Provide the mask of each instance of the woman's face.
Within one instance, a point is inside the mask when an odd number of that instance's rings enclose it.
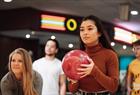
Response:
[[[85,45],[90,46],[92,46],[98,44],[98,41],[100,34],[97,29],[97,28],[95,24],[92,20],[86,20],[82,22],[80,28],[80,35],[81,39]]]
[[[21,55],[17,53],[16,53],[14,54],[13,55],[11,61],[11,68],[12,72],[16,75],[22,74],[23,70],[23,59]]]

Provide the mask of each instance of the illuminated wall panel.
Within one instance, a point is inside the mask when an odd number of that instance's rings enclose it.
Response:
[[[41,15],[41,28],[50,29],[58,30],[65,31],[66,30],[65,25],[65,19],[67,18],[58,16],[46,15]]]
[[[135,34],[130,31],[125,30],[117,27],[115,27],[114,30],[115,30],[115,34],[114,39],[120,41],[130,44],[131,44],[137,40],[140,39],[140,35]]]

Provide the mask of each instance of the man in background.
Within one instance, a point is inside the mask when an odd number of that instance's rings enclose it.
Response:
[[[37,60],[33,63],[33,69],[39,72],[41,75],[43,79],[43,82],[42,95],[66,95],[66,86],[65,79],[66,79],[64,74],[62,70],[62,64],[60,60],[55,57],[55,56],[58,51],[59,47],[59,42],[58,44],[57,40],[53,39],[48,39],[45,46],[45,55],[44,57]]]
[[[133,60],[129,65],[127,75],[127,90],[128,94],[126,95],[140,95],[140,40],[137,40],[137,41],[133,43],[133,52],[135,53],[136,59]]]

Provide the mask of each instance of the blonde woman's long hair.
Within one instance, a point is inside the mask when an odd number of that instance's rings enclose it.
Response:
[[[9,71],[12,72],[11,65],[12,56],[15,54],[20,54],[22,56],[23,60],[23,66],[22,64],[23,67],[22,79],[23,78],[22,80],[23,88],[24,95],[38,95],[38,94],[33,85],[33,77],[32,73],[33,75],[32,66],[32,61],[31,57],[28,52],[24,49],[22,48],[17,48],[19,49],[15,49],[9,56]]]

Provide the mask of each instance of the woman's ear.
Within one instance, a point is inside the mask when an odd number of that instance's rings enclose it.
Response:
[[[59,52],[58,51],[58,49],[56,49],[55,53]]]
[[[98,33],[98,37],[101,37],[102,34],[99,32]]]

